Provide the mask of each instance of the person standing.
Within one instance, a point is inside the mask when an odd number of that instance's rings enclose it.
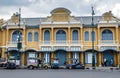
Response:
[[[105,57],[104,59],[104,65],[106,68],[107,65],[107,61]]]
[[[110,60],[110,65],[113,66],[113,59]]]

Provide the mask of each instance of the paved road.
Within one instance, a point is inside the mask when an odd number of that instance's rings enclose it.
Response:
[[[5,69],[1,70],[0,68],[0,78],[120,78],[120,71],[116,70],[111,71],[113,70],[66,70],[62,69],[56,70],[48,69],[50,70],[29,70],[25,69],[11,70],[7,70]]]

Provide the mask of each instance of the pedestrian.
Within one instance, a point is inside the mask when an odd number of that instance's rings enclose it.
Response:
[[[42,60],[38,59],[38,67],[40,67],[41,61]]]
[[[106,68],[107,65],[107,61],[105,57],[104,59],[104,65]]]
[[[111,66],[113,66],[113,59],[111,59],[110,62]]]

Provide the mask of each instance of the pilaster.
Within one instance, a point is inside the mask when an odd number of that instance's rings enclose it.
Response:
[[[84,40],[83,31],[83,27],[80,27],[80,43],[83,44],[83,38]]]
[[[25,64],[25,53],[22,53],[22,58],[21,63],[23,67]]]
[[[29,40],[26,40],[26,35],[25,31],[26,31],[24,27],[23,32],[23,43],[22,41],[23,45],[24,45],[28,44],[26,42]],[[25,46],[22,47],[25,48]]]
[[[54,28],[52,26],[51,31],[51,41],[53,44],[54,38]]]
[[[9,34],[7,33],[9,33],[9,29],[7,27],[6,39],[6,46],[8,43],[8,38]]]
[[[42,28],[40,26],[39,31],[39,45],[42,41]]]
[[[85,60],[84,59],[84,52],[81,52],[80,56],[81,55],[80,57],[82,58],[80,60],[83,65]]]
[[[66,58],[71,59],[71,53],[70,52],[66,53],[68,54],[68,57]],[[71,60],[68,60],[68,64],[71,64]]]
[[[70,27],[68,27],[68,38],[69,44],[71,40],[71,36]]]
[[[120,52],[115,53],[117,54],[117,66],[119,66],[120,64]]]
[[[98,34],[97,37],[98,43],[99,45],[101,40],[100,39],[101,34],[100,36],[101,32],[100,34],[100,27],[98,27],[98,31],[97,34]]]
[[[119,29],[118,31],[118,26],[116,26],[116,42],[118,43],[119,38],[118,40],[118,35]]]
[[[51,54],[52,61],[51,59],[51,65],[53,63],[54,55],[53,51]]]
[[[1,55],[2,53],[2,58],[6,58],[5,53],[5,48],[2,48],[2,52]]]
[[[39,58],[42,58],[42,53],[39,53]]]

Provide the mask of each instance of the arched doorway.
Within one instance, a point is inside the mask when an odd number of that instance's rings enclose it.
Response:
[[[94,62],[96,66],[98,63],[98,58],[97,60],[98,56],[98,51],[94,49],[88,49],[84,51],[85,55],[84,60],[85,58],[85,65],[88,66],[92,66],[93,60],[93,53],[94,55],[94,59],[95,57]],[[94,50],[94,54],[93,52]]]
[[[107,50],[103,51],[103,62],[107,61],[106,62],[106,66],[114,66],[114,52],[116,51],[112,50]]]
[[[37,64],[38,60],[38,54],[36,50],[30,49],[28,50],[26,50],[25,53],[25,64],[28,65],[33,64]]]
[[[55,51],[56,57],[57,59],[58,57],[59,63],[60,66],[64,65],[64,63],[67,57],[66,58],[66,54],[67,54],[65,50],[57,50]]]

